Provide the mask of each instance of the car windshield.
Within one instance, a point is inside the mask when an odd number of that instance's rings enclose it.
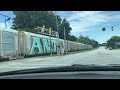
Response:
[[[58,67],[65,66],[70,66],[74,64],[87,65],[93,64],[96,65],[119,65],[120,63],[120,11],[0,11],[0,72],[5,72],[10,71],[40,68]]]

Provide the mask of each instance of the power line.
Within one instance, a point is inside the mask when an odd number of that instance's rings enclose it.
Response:
[[[2,14],[2,16],[10,18],[8,15],[5,15],[0,13],[1,16]]]

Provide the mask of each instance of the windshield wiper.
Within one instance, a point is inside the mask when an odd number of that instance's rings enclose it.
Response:
[[[113,67],[120,67],[120,64],[107,64]]]
[[[22,74],[37,73],[41,73],[56,72],[69,72],[84,71],[120,71],[120,66],[110,65],[100,65],[92,64],[86,65],[78,64],[74,64],[70,66],[53,67],[45,68],[30,69],[22,70],[12,71],[0,73],[0,76],[7,75],[11,75]]]
[[[87,65],[79,64],[74,64],[71,66],[76,66],[74,67],[81,66],[98,66],[95,64],[85,64]]]

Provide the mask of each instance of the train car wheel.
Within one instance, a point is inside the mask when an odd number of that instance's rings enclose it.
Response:
[[[28,55],[25,55],[24,58],[28,58]]]

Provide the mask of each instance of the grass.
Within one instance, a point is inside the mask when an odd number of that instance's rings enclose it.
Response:
[[[120,50],[120,48],[115,48],[117,49],[112,49],[115,50]]]

